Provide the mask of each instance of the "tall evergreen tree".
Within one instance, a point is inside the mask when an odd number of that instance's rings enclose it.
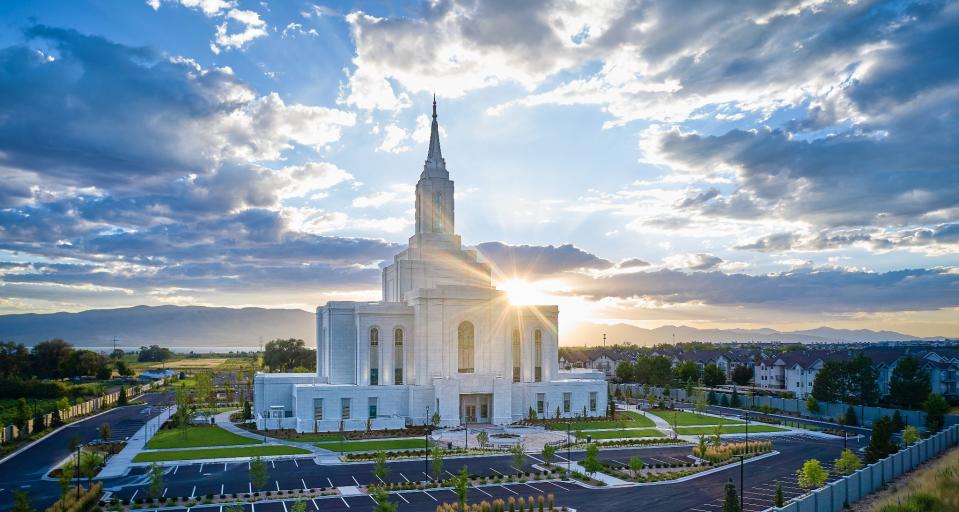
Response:
[[[922,406],[927,414],[926,421],[927,429],[932,432],[937,432],[943,428],[945,419],[945,415],[949,410],[949,404],[942,396],[931,392]]]
[[[725,483],[724,493],[723,512],[741,512],[737,490],[731,478]]]
[[[892,422],[888,416],[884,416],[874,422],[868,446],[865,449],[865,458],[868,465],[882,459],[898,450],[897,446],[892,441]]]
[[[925,401],[931,391],[930,378],[929,373],[921,367],[919,360],[911,356],[907,356],[900,359],[892,373],[890,381],[889,398],[891,402],[903,406],[912,407]]]

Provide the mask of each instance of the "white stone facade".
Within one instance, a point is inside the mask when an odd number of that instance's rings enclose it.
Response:
[[[433,122],[428,156],[416,188],[416,230],[409,243],[382,271],[383,302],[330,302],[317,309],[317,370],[315,374],[257,374],[254,383],[254,411],[259,428],[293,428],[300,432],[400,428],[408,424],[425,424],[438,411],[442,427],[466,422],[508,424],[526,417],[531,407],[540,416],[604,416],[607,405],[606,380],[558,369],[558,306],[513,306],[504,293],[493,287],[489,265],[479,261],[475,251],[462,248],[459,236],[454,233],[454,187],[441,154],[434,102]]]

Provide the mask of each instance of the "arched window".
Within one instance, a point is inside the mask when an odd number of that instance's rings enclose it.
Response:
[[[434,196],[434,224],[436,232],[442,232],[444,229],[444,221],[443,198],[441,192],[437,191]]]
[[[394,331],[394,384],[397,385],[403,384],[403,371],[404,353],[403,349],[404,337],[403,329],[397,328]]]
[[[534,378],[535,382],[542,382],[542,365],[543,357],[542,336],[542,332],[538,329],[534,331]]]
[[[458,373],[474,373],[474,357],[475,331],[472,323],[465,321],[460,324],[458,328]]]
[[[519,329],[514,329],[512,333],[512,350],[513,382],[521,382],[521,337]]]
[[[370,385],[378,385],[379,355],[379,330],[373,327],[370,331],[369,341],[370,349]]]

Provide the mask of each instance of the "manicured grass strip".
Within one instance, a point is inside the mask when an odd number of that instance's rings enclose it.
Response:
[[[283,445],[269,445],[265,446],[258,446],[227,448],[214,448],[187,450],[150,452],[142,452],[134,457],[133,462],[151,462],[181,460],[216,459],[220,458],[266,456],[297,455],[311,453],[300,448]]]
[[[190,426],[184,430],[176,429],[161,430],[149,440],[146,446],[149,449],[163,449],[186,448],[259,444],[263,441],[238,435],[216,426]]]
[[[619,411],[616,416],[620,419],[612,420],[584,421],[575,421],[571,422],[571,430],[575,431],[586,430],[609,429],[638,428],[652,427],[656,426],[653,420],[639,413],[628,411]],[[566,430],[566,423],[559,421],[552,421],[547,424],[548,427],[555,430]]]
[[[425,439],[399,439],[397,440],[381,440],[361,441],[335,442],[315,443],[316,446],[332,451],[339,452],[368,451],[390,450],[423,449],[426,445]]]
[[[630,430],[618,430],[598,431],[576,432],[576,438],[585,438],[588,434],[593,440],[608,439],[630,438],[653,437],[665,437],[665,434],[655,429],[634,429]]]
[[[742,424],[745,422],[738,420],[710,416],[684,411],[676,411],[660,409],[653,409],[647,412],[649,412],[658,416],[672,425],[680,426],[703,425],[721,425]]]
[[[676,430],[679,435],[701,435],[699,434],[712,435],[715,431],[715,427],[707,426],[701,427],[678,427]],[[776,432],[786,431],[786,429],[765,425],[758,425],[750,424],[748,430],[751,433]],[[735,425],[733,426],[722,426],[722,434],[742,434],[746,432],[746,425]]]
[[[341,434],[319,433],[305,433],[303,434],[298,434],[288,439],[299,442],[324,442],[339,441],[346,438]]]

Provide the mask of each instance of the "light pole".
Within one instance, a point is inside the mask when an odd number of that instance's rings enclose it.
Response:
[[[76,471],[77,485],[77,499],[79,502],[81,492],[80,483],[80,461],[81,445],[78,444],[77,449]]]
[[[741,464],[740,466],[741,470],[740,479],[740,490],[739,494],[740,502],[740,511],[744,510],[743,506],[744,486],[744,456],[740,454],[740,460]],[[748,443],[747,446],[748,449]]]
[[[571,424],[568,420],[566,423],[567,429],[567,472],[566,477],[569,478],[571,474],[570,449],[571,451],[570,438],[570,432]]]
[[[428,479],[429,477],[429,429],[428,425],[429,419],[429,406],[426,407],[426,419],[424,424],[425,428],[424,440],[425,440],[425,473]]]

